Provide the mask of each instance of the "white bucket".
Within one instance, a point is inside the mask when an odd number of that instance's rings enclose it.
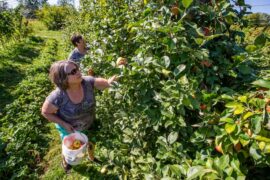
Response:
[[[62,142],[62,153],[65,158],[65,160],[68,164],[73,165],[81,164],[80,163],[84,157],[87,152],[87,148],[88,140],[87,136],[85,134],[78,132],[74,132],[76,133],[72,133],[67,136],[65,136]],[[84,143],[80,148],[75,150],[69,149],[75,139],[78,140],[79,140],[83,143]]]

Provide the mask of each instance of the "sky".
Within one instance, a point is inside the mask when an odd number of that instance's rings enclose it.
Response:
[[[245,0],[246,4],[248,4],[252,6],[251,11],[251,12],[255,13],[257,12],[266,13],[270,14],[270,0]],[[8,3],[10,7],[16,7],[16,6],[18,3],[17,4],[17,0],[7,0]],[[48,0],[48,3],[52,5],[55,4],[57,4],[57,0]],[[79,5],[79,0],[74,0],[75,2],[75,7],[78,7]]]
[[[255,13],[258,12],[270,14],[270,0],[245,0],[246,4],[248,4],[252,6],[251,11],[251,12]]]

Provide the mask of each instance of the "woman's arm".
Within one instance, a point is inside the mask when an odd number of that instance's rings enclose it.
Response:
[[[42,108],[41,113],[44,117],[50,121],[51,121],[58,124],[63,127],[70,133],[74,132],[74,128],[68,123],[64,121],[56,115],[56,111],[57,113],[58,108],[54,106],[54,105],[46,100],[43,104]]]
[[[115,75],[113,76],[112,77],[108,79],[100,78],[95,78],[94,86],[98,89],[101,90],[103,90],[109,87],[110,87],[112,82],[117,80],[117,78]]]

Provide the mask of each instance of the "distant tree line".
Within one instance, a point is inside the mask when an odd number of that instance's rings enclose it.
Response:
[[[265,13],[255,13],[251,14],[247,16],[246,15],[246,19],[249,21],[249,25],[252,26],[257,26],[255,27],[261,26],[265,26],[269,24],[270,24],[270,15]]]
[[[48,0],[17,0],[19,4],[19,6],[22,6],[24,10],[24,16],[28,18],[36,18],[36,11],[42,8],[43,7],[48,6]],[[58,0],[57,2],[59,6],[73,6],[74,4],[74,0]]]
[[[48,0],[17,0],[18,4],[18,7],[15,8],[20,8],[22,12],[22,15],[27,18],[36,18],[36,11],[42,8],[43,7],[48,6]],[[57,0],[57,4],[60,6],[74,6],[74,0]],[[9,5],[7,0],[0,0],[0,11],[5,11],[9,9],[8,5]]]

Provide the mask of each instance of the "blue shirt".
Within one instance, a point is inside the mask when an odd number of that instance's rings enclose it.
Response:
[[[80,65],[80,63],[82,59],[83,57],[84,59],[85,54],[81,54],[77,48],[75,48],[69,55],[68,60],[69,60],[73,61],[79,65]]]

